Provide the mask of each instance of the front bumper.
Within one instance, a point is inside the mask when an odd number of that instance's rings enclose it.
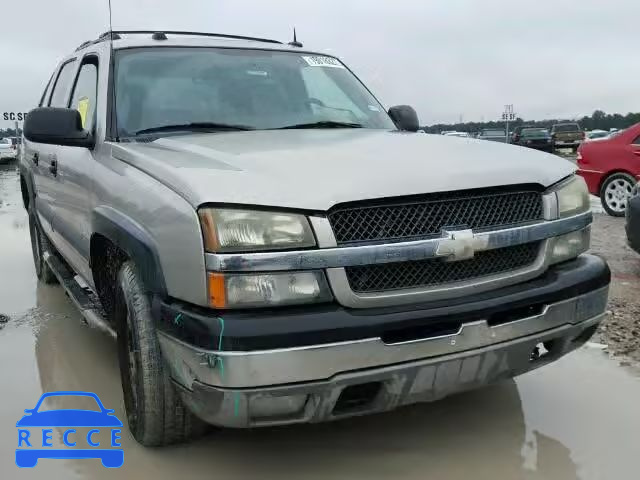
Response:
[[[626,214],[627,219],[626,228],[626,232],[629,246],[637,252],[640,253],[640,195],[637,195],[629,200],[629,202]]]
[[[294,318],[299,334],[283,335],[279,330],[293,324],[272,312],[213,316],[211,324],[220,327],[216,340],[222,348],[205,348],[179,338],[180,328],[204,328],[184,308],[179,314],[181,325],[159,323],[159,337],[164,357],[170,368],[172,377],[183,393],[183,400],[195,414],[213,424],[238,427],[321,421],[395,408],[400,405],[437,399],[457,391],[478,387],[500,379],[520,374],[554,360],[581,345],[591,336],[605,315],[610,274],[605,262],[596,257],[585,255],[576,260],[556,267],[534,281],[466,298],[463,302],[426,306],[413,305],[411,310],[386,309],[373,312],[338,310],[323,313],[298,311]],[[300,345],[254,350],[225,350],[229,343],[245,348],[257,340],[251,335],[254,327],[271,343],[288,343],[298,337]],[[362,328],[354,328],[355,316]],[[323,323],[324,332],[314,331]],[[309,337],[301,328],[315,333]],[[316,338],[316,343],[308,343],[308,338]],[[535,349],[543,342],[544,350]]]

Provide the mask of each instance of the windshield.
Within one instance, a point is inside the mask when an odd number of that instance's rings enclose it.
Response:
[[[335,122],[355,124],[364,128],[396,129],[381,105],[343,64],[334,58],[291,52],[204,48],[142,48],[117,51],[116,60],[116,91],[118,132],[120,136],[130,136],[143,130],[172,125],[211,124],[241,126],[247,129],[269,129],[322,122]]]
[[[580,131],[580,127],[576,124],[558,124],[553,127],[554,132],[578,132]]]

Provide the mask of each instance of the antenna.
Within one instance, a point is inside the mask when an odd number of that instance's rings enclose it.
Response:
[[[297,38],[296,29],[294,26],[293,33],[293,41],[288,43],[291,46],[301,48],[303,47],[303,44],[297,41]]]
[[[116,86],[117,80],[115,77],[115,64],[114,59],[113,38],[114,36],[112,24],[112,11],[111,0],[108,0],[109,16],[109,34],[110,56],[110,69],[112,73],[111,78],[112,76],[113,106],[113,119],[115,130],[115,141],[118,142],[119,140],[119,133],[117,121],[118,120],[117,111],[117,107]]]

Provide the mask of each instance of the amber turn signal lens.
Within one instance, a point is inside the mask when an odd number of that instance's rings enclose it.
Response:
[[[208,284],[209,304],[213,307],[219,309],[226,308],[227,305],[226,298],[225,279],[224,274],[216,273],[208,273]]]
[[[205,251],[214,252],[219,250],[219,243],[212,210],[203,209],[198,212],[202,228]]]

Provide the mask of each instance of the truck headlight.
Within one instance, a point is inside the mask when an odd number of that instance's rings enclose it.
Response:
[[[299,214],[233,209],[203,208],[198,212],[203,232],[205,248],[207,252],[236,252],[257,251],[312,247],[316,245],[314,234],[306,217]]]
[[[564,218],[586,212],[590,210],[590,201],[588,189],[585,180],[581,177],[576,175],[557,188],[555,192],[557,197],[558,211],[559,218]]]
[[[588,250],[590,246],[590,238],[591,228],[587,226],[587,228],[557,237],[551,240],[553,242],[552,247],[552,252],[550,258],[550,263],[554,264],[573,259],[577,257]]]
[[[212,307],[220,309],[233,308],[252,308],[314,303],[330,301],[332,297],[324,273],[320,271],[307,271],[305,272],[287,272],[248,274],[227,274],[210,272],[208,276],[209,284],[209,302]]]

